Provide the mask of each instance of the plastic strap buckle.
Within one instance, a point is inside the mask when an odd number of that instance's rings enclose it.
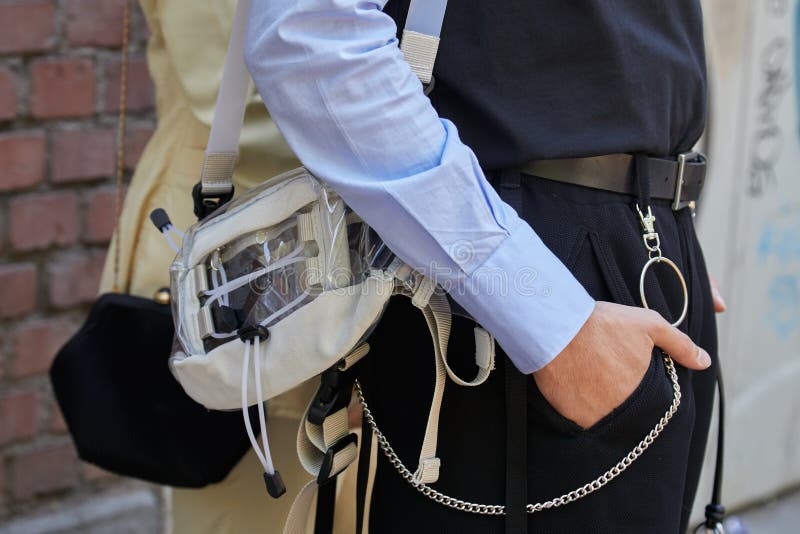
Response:
[[[194,203],[194,213],[198,220],[203,219],[212,213],[218,208],[232,199],[234,194],[234,188],[231,184],[230,191],[223,193],[203,193],[202,182],[197,182],[192,190],[192,196]]]
[[[355,457],[355,450],[359,439],[355,433],[349,433],[338,440],[325,452],[317,479],[318,485],[323,485],[330,481],[335,479],[341,471],[350,464]],[[352,460],[345,465],[339,466],[338,470],[334,471],[336,464],[335,460],[337,455],[352,446]]]
[[[334,411],[333,409],[338,403],[341,390],[340,378],[341,373],[335,366],[321,373],[321,382],[309,409],[307,418],[310,423],[317,425],[322,425],[325,418]]]

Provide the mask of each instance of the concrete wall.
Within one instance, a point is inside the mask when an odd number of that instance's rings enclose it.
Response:
[[[711,86],[711,112],[706,147],[711,163],[709,181],[698,211],[698,228],[710,270],[718,278],[730,310],[719,317],[720,345],[727,391],[727,444],[724,496],[729,507],[741,506],[800,485],[800,267],[800,128],[798,76],[800,7],[797,0],[704,0]],[[712,452],[697,503],[703,506],[709,494]]]

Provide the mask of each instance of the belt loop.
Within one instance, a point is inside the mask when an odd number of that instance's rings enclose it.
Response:
[[[646,155],[642,153],[637,153],[634,155],[635,167],[635,179],[637,186],[639,201],[639,205],[644,209],[650,205],[650,179],[648,167],[648,159]]]

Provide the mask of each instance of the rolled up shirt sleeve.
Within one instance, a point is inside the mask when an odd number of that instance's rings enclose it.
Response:
[[[277,126],[304,165],[338,192],[403,261],[432,277],[492,334],[520,371],[530,373],[546,365],[570,342],[592,312],[595,301],[533,231],[487,182],[472,150],[460,141],[455,125],[438,116],[397,46],[396,25],[382,10],[385,1],[331,0],[250,0],[245,59],[252,76]]]

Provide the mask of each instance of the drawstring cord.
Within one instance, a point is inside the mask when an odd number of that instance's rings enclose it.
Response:
[[[173,226],[165,210],[158,208],[150,212],[150,219],[155,226],[165,237],[169,245],[177,254],[180,250],[170,234],[174,234],[182,240],[183,240],[186,234]]]
[[[304,250],[304,245],[300,245],[287,256],[268,266],[226,282],[221,285],[210,290],[203,291],[203,294],[209,297],[204,306],[209,306],[229,293],[237,289],[246,285],[257,278],[279,269],[283,268],[292,264],[305,261],[306,257],[298,255]]]
[[[168,224],[161,229],[162,233],[167,240],[170,247],[177,253],[181,252],[178,246],[175,242],[170,234],[173,233],[182,239],[184,238],[185,234],[176,228],[172,224]]]
[[[221,263],[211,270],[213,290],[217,290],[219,287],[223,286],[228,283],[226,272],[223,264]],[[220,300],[222,305],[229,306],[229,293],[226,293],[221,296]]]
[[[259,323],[262,327],[268,324],[278,317],[285,314],[303,302],[310,294],[309,290],[304,290],[300,295],[293,300],[282,308],[276,311],[267,317]],[[285,303],[285,299],[283,299]]]
[[[252,447],[264,469],[264,478],[266,487],[270,496],[277,498],[284,494],[286,490],[279,472],[274,467],[270,450],[266,424],[266,418],[262,393],[261,372],[261,364],[260,360],[261,350],[260,346],[262,337],[266,338],[268,332],[262,327],[252,327],[239,334],[245,345],[242,367],[242,412],[246,430]],[[253,350],[257,408],[262,442],[260,447],[252,427],[249,414],[248,389],[248,376],[250,368],[251,342]]]
[[[718,422],[717,445],[714,477],[713,482],[712,497],[710,502],[705,508],[705,521],[696,527],[694,532],[697,533],[703,529],[707,532],[714,533],[724,533],[723,520],[725,519],[726,509],[721,503],[721,497],[723,470],[724,454],[724,430],[725,406],[724,389],[721,370],[718,363],[716,379],[718,392]]]
[[[260,364],[260,338],[256,336],[253,341],[254,347],[254,359],[256,392],[260,430],[262,439],[263,451],[255,436],[249,416],[248,387],[248,377],[250,365],[251,342],[248,338],[245,342],[242,377],[242,412],[247,433],[252,446],[266,473],[274,476],[275,470],[270,451],[266,428],[266,420],[263,405],[263,401],[261,389]]]

